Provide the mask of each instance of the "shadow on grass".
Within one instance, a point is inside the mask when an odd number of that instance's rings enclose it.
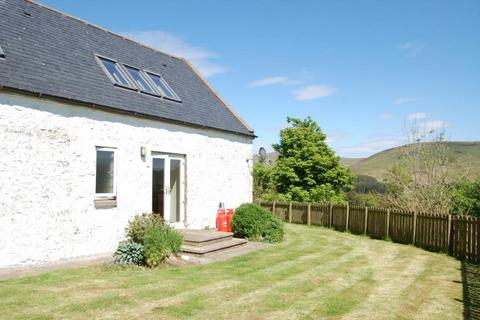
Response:
[[[466,320],[480,320],[480,264],[473,264],[463,261],[462,260],[461,266],[463,289],[464,318]]]

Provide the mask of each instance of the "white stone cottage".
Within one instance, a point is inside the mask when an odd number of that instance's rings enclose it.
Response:
[[[0,6],[0,268],[49,262],[111,253],[123,238],[125,225],[135,214],[152,211],[160,214],[175,227],[197,228],[214,227],[219,201],[233,207],[252,200],[252,152],[253,130],[228,106],[187,61],[155,50],[78,19],[27,0],[2,0]]]

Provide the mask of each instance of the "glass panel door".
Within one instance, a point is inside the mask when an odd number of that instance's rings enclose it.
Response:
[[[184,181],[184,157],[173,155],[162,154],[160,155],[153,155],[152,160],[152,212],[161,214],[166,222],[176,227],[182,227],[184,216],[184,192],[185,188]]]

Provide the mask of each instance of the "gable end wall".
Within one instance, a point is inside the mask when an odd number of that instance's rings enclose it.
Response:
[[[119,241],[123,240],[125,225],[135,214],[151,211],[151,151],[182,154],[186,156],[186,205],[187,227],[194,228],[214,227],[217,207],[221,200],[228,207],[234,207],[252,200],[252,138],[213,130],[194,128],[101,111],[91,108],[74,106],[45,99],[0,92],[0,209],[0,267],[36,264],[113,252]],[[117,148],[117,207],[100,209],[94,207],[96,145]],[[139,153],[142,146],[147,147],[147,157],[143,160]]]

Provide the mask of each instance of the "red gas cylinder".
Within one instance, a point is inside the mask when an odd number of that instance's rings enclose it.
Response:
[[[226,231],[228,232],[232,232],[231,223],[232,219],[234,215],[234,209],[227,209],[226,214],[227,229]]]
[[[217,212],[216,223],[217,232],[218,231],[226,231],[227,227],[227,222],[226,218],[225,209],[223,208],[219,208]]]

